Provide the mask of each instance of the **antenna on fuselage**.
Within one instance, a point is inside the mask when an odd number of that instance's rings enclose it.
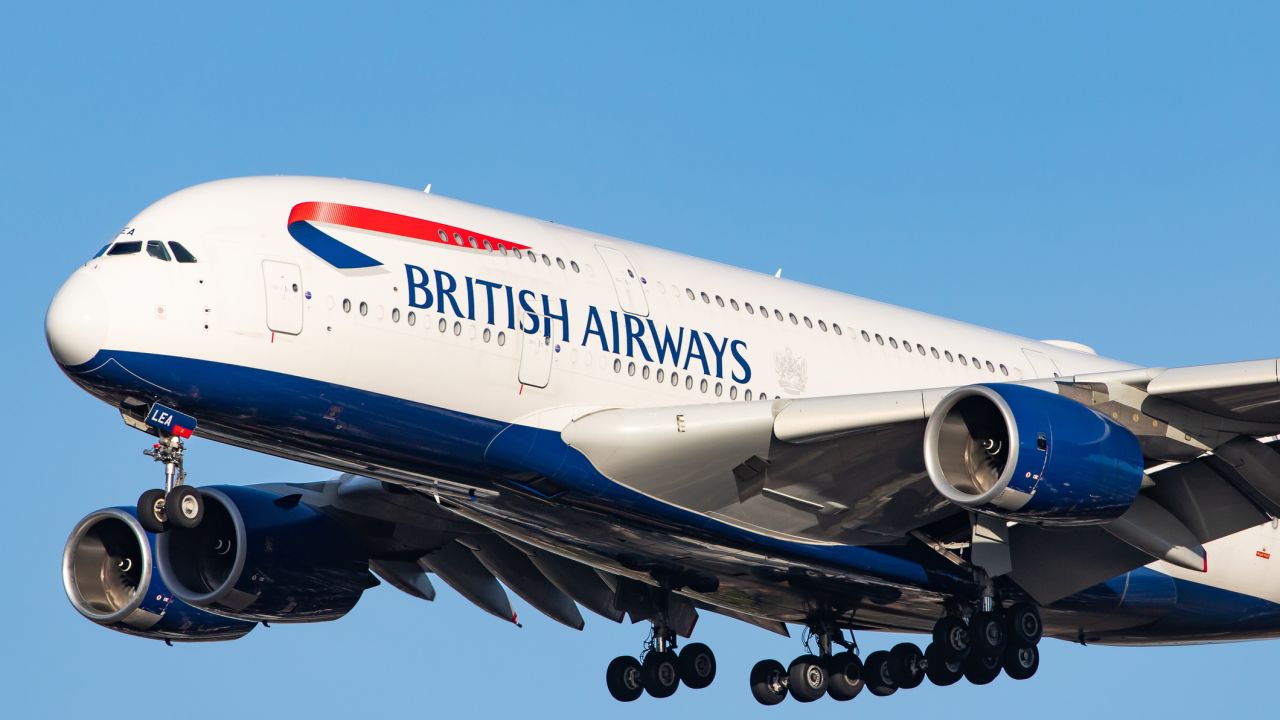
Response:
[[[430,194],[432,188],[432,184],[428,183],[423,190],[424,194]]]
[[[776,271],[774,275],[775,278],[781,278],[782,276],[782,269],[780,266]]]

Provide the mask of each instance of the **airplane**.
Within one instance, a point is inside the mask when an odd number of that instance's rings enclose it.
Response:
[[[787,664],[762,659],[746,679],[760,704],[887,695],[921,685],[1031,678],[1039,670],[1039,640],[1139,646],[1270,638],[1280,635],[1280,573],[1268,572],[1280,531],[1280,364],[1274,359],[1171,368],[1134,366],[1072,341],[1038,341],[420,191],[346,179],[250,176],[181,189],[146,208],[61,285],[46,314],[50,353],[68,378],[150,436],[147,452],[165,478],[131,504],[92,512],[74,526],[61,559],[65,590],[76,611],[105,628],[168,642],[236,639],[262,623],[335,621],[381,581],[424,601],[435,598],[433,576],[503,622],[518,623],[507,590],[555,621],[582,630],[583,608],[614,622],[648,623],[641,653],[609,662],[604,685],[619,702],[706,687],[716,676],[715,654],[691,638],[700,612],[716,613],[785,636],[798,626],[807,651]],[[185,482],[188,441],[207,439],[336,471],[328,481],[196,487]],[[862,654],[861,631],[920,633],[927,639]]]

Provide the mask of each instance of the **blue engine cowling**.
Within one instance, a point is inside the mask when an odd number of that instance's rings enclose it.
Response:
[[[927,423],[924,446],[926,466],[934,487],[946,498],[966,508],[1004,519],[1051,525],[1077,525],[1107,522],[1128,510],[1140,488],[1143,476],[1143,455],[1135,435],[1103,415],[1071,399],[1034,388],[1010,384],[970,385],[953,391],[940,402]]]
[[[155,569],[155,536],[143,529],[132,508],[108,508],[91,513],[77,524],[68,539],[63,553],[62,570],[64,589],[74,608],[85,617],[108,628],[136,636],[171,641],[209,641],[238,639],[253,629],[256,623],[221,616],[192,606],[174,597]]]
[[[249,620],[285,622],[314,622],[338,619],[352,609],[365,589],[379,584],[369,571],[366,550],[332,518],[298,501],[298,496],[283,496],[257,488],[234,486],[201,487],[205,508],[203,522],[195,529],[172,528],[158,537],[158,566],[162,577],[180,600],[224,615]]]

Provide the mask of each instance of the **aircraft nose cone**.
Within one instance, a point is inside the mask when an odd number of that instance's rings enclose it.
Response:
[[[54,297],[47,311],[45,325],[47,341],[52,354],[60,365],[69,367],[79,365],[92,359],[101,348],[107,333],[109,320],[106,303],[106,296],[96,280],[88,271],[81,269],[72,275],[63,285]]]

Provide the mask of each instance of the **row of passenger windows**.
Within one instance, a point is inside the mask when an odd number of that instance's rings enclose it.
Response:
[[[167,248],[164,242],[154,240],[145,242],[146,253],[153,258],[163,261],[175,260],[180,263],[197,263],[195,256],[179,243],[174,241],[167,242]],[[94,259],[107,255],[112,256],[138,254],[144,250],[144,241],[122,241],[105,245],[94,255]]]
[[[641,378],[645,380],[652,378],[659,384],[669,382],[672,387],[680,387],[682,375],[676,371],[666,371],[663,367],[652,370],[648,364],[629,361],[625,364],[625,371],[628,376],[634,376],[639,372]],[[701,378],[696,384],[701,393],[713,392],[716,397],[720,397],[727,393],[730,400],[736,400],[739,396],[739,389],[737,385],[724,383],[720,381],[711,382],[708,378]],[[747,388],[742,394],[742,398],[748,402],[754,399],[767,400],[769,396],[762,391],[757,395]],[[692,391],[695,387],[694,375],[686,373],[683,377],[684,388]],[[624,371],[622,359],[615,359],[613,363],[614,372],[620,374]]]
[[[399,323],[403,319],[410,326],[415,326],[417,321],[417,314],[412,310],[402,315],[400,308],[393,308],[390,315],[392,323]],[[499,331],[495,334],[491,329],[486,327],[481,334],[483,341],[487,343],[495,340],[500,347],[506,344],[506,331]],[[360,316],[367,316],[369,312],[369,306],[367,302],[361,301],[356,308]],[[439,318],[437,325],[439,332],[444,333],[450,329],[449,322],[444,318]],[[455,336],[461,335],[463,328],[461,321],[453,321],[452,326],[452,331]],[[342,308],[345,313],[350,313],[354,307],[351,299],[343,299]]]
[[[900,342],[890,335],[887,339],[887,344],[893,349],[902,349],[908,353],[916,352],[922,356],[932,355],[934,359],[944,359],[950,363],[958,362],[963,366],[971,366],[981,371],[984,367],[990,373],[998,372],[1007,377],[1010,373],[1008,367],[1003,364],[996,365],[990,360],[983,362],[976,357],[962,354],[953,354],[949,349],[940,351],[935,347],[926,348],[921,344],[913,344],[905,339]],[[704,304],[710,305],[713,301],[719,307],[723,308],[727,306],[735,311],[744,311],[749,315],[756,315],[767,320],[770,316],[770,310],[763,305],[755,306],[749,302],[740,303],[731,297],[727,302],[721,295],[710,295],[704,291],[695,293],[691,288],[685,288],[687,298],[695,302],[700,298]],[[835,322],[829,325],[825,320],[819,319],[815,322],[808,316],[799,316],[790,312],[785,314],[775,307],[772,311],[772,316],[776,321],[783,322],[789,321],[793,326],[803,324],[810,329],[816,328],[825,333],[830,331],[839,336],[845,334],[841,326]],[[886,345],[886,338],[878,333],[873,335],[865,329],[859,333],[865,342],[870,343],[873,338],[880,347]]]
[[[540,258],[544,265],[550,266],[553,261],[551,257],[544,253],[539,255],[531,250],[524,250],[517,248],[510,248],[501,242],[495,244],[485,237],[479,240],[473,236],[468,235],[465,241],[460,233],[454,232],[452,236],[453,243],[460,247],[469,247],[473,249],[483,249],[491,252],[496,251],[505,256],[511,253],[518,259],[522,259],[527,256],[530,261],[536,264]],[[567,263],[560,257],[556,257],[553,262],[561,269],[570,269],[575,273],[580,273],[580,267],[577,262],[572,260]],[[450,243],[450,235],[443,229],[439,229],[438,234],[442,242]]]

